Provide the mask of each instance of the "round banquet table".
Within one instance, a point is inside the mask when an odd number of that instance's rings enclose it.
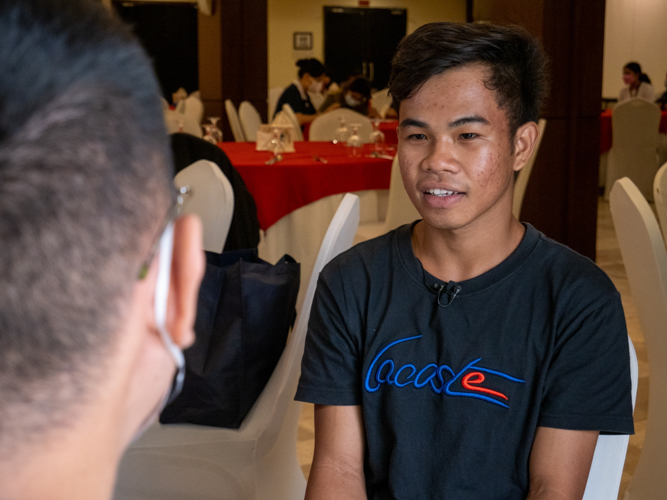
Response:
[[[392,160],[381,158],[371,158],[365,155],[372,149],[367,144],[361,157],[348,157],[346,147],[325,142],[295,142],[295,152],[283,154],[284,159],[272,165],[264,165],[274,155],[269,151],[255,151],[256,143],[242,142],[227,142],[219,144],[243,179],[255,200],[262,233],[258,249],[261,259],[274,263],[285,254],[291,255],[301,266],[301,282],[296,308],[301,307],[318,252],[329,225],[345,193],[352,192],[360,196],[360,218],[362,222],[377,220],[387,202]],[[326,164],[312,158],[316,156],[326,160]],[[389,148],[388,153],[395,154],[395,148]]]

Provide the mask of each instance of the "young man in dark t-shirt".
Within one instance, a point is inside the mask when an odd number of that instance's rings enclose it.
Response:
[[[297,399],[315,403],[315,452],[306,499],[581,499],[599,433],[633,433],[628,343],[620,297],[607,276],[590,261],[512,217],[513,178],[532,155],[538,134],[536,123],[546,91],[546,58],[538,43],[520,28],[436,23],[421,27],[401,42],[393,63],[390,91],[399,115],[399,159],[404,186],[423,219],[362,244],[336,258],[322,271],[312,312]]]

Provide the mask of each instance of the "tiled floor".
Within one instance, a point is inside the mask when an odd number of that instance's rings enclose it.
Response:
[[[598,205],[597,246],[597,263],[611,278],[621,294],[629,333],[637,353],[639,365],[639,380],[637,400],[634,416],[636,434],[631,436],[619,495],[619,499],[622,499],[639,457],[644,438],[648,405],[648,372],[647,357],[642,333],[620,253],[609,209],[609,204],[600,199]],[[308,476],[311,467],[314,441],[314,432],[313,409],[312,405],[304,404],[300,420],[297,449],[298,457],[305,475]]]

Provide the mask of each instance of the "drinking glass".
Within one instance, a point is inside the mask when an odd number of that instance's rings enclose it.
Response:
[[[379,129],[379,123],[380,123],[378,119],[374,119],[372,122],[373,130],[370,135],[370,143],[373,144],[373,150],[379,153],[384,153],[385,134]]]
[[[352,130],[352,135],[347,139],[346,144],[348,148],[348,156],[352,156],[356,157],[361,155],[363,146],[363,142],[359,136],[358,131],[360,124],[351,124]]]
[[[209,117],[211,124],[211,130],[210,134],[211,134],[213,140],[211,142],[215,143],[222,142],[223,138],[223,132],[218,128],[217,123],[220,118],[218,117]]]
[[[205,140],[214,144],[218,144],[216,139],[213,135],[212,133],[212,129],[213,125],[209,124],[203,124],[202,126],[205,130],[206,132],[203,138]]]
[[[274,154],[274,159],[278,158],[281,154],[283,150],[282,139],[282,130],[276,127],[272,129],[272,137],[269,143],[269,148]]]
[[[333,140],[333,144],[345,144],[349,137],[349,132],[346,126],[344,117],[340,117],[340,123],[338,128],[336,131],[335,136]]]

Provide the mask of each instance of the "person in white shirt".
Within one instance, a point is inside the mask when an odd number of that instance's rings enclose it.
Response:
[[[638,62],[630,62],[623,67],[623,80],[626,85],[620,92],[618,102],[620,103],[636,97],[642,98],[650,101],[654,101],[654,91],[649,78],[646,74],[642,72],[641,67]]]

